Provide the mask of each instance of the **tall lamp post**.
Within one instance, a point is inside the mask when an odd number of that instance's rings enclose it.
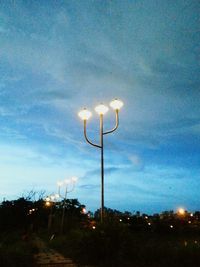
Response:
[[[69,179],[67,179],[63,181],[60,181],[57,183],[58,187],[58,194],[59,198],[63,199],[63,208],[62,213],[60,231],[62,235],[63,231],[65,215],[66,202],[67,194],[73,191],[75,187],[75,185],[78,179],[77,177],[72,177]],[[63,186],[65,187],[64,191],[64,195],[62,195],[61,191],[61,187]],[[68,187],[71,186],[71,188]]]
[[[58,194],[54,194],[56,195],[51,195],[47,197],[46,197],[45,201],[45,205],[48,207],[50,207],[50,213],[48,219],[48,231],[50,231],[52,223],[52,219],[53,213],[52,215],[53,211],[53,204],[56,200],[58,198]]]
[[[109,109],[108,107],[102,104],[96,106],[95,110],[98,114],[100,117],[100,144],[96,144],[90,141],[87,136],[86,129],[87,120],[92,116],[92,113],[88,110],[86,108],[82,110],[78,113],[79,117],[83,120],[84,124],[84,135],[87,142],[91,145],[100,149],[101,153],[101,222],[103,222],[104,212],[104,144],[103,139],[104,135],[109,134],[113,132],[118,128],[119,122],[119,111],[122,106],[123,106],[123,102],[117,99],[114,100],[110,102],[110,107],[114,109],[115,110],[116,122],[115,126],[113,129],[104,132],[103,127],[103,122],[104,116],[107,112]]]

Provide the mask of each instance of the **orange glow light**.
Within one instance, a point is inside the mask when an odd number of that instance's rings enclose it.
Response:
[[[185,215],[185,210],[183,208],[179,208],[178,211],[179,215]]]

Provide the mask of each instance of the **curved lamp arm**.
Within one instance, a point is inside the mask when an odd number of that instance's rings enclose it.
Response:
[[[73,182],[72,187],[71,189],[66,191],[67,194],[72,192],[75,188],[75,182],[74,184]]]
[[[70,193],[74,190],[75,186],[75,185],[74,183],[72,187],[69,191],[66,185],[66,187],[64,196],[59,193],[59,198],[66,199],[68,193]],[[60,193],[60,188],[59,191]]]
[[[118,128],[119,124],[119,110],[116,110],[116,122],[115,126],[112,130],[104,132],[103,134],[105,135],[106,134],[112,133],[113,132]]]
[[[84,120],[84,135],[87,142],[91,145],[96,147],[101,148],[101,146],[93,143],[87,138],[86,129],[86,120]]]

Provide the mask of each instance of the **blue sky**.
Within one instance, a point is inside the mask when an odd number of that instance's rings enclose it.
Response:
[[[47,193],[57,192],[56,182],[72,176],[78,176],[79,180],[75,190],[68,196],[77,198],[91,210],[97,209],[100,205],[100,159],[99,150],[87,145],[83,137],[83,126],[77,115],[78,111],[85,106],[94,111],[94,106],[100,102],[107,104],[115,97],[122,99],[124,106],[120,113],[120,127],[114,134],[105,137],[105,203],[107,207],[130,211],[155,212],[172,209],[182,206],[189,210],[200,209],[199,189],[200,185],[200,125],[199,50],[200,37],[199,30],[199,1],[164,1],[158,0],[136,1],[108,1],[66,1],[13,1],[5,0],[0,2],[0,171],[0,200],[15,198],[32,189],[36,191],[45,189]],[[98,117],[94,112],[88,126],[88,133],[91,139],[98,142]],[[111,109],[105,118],[105,127],[111,128],[114,123],[114,115]]]

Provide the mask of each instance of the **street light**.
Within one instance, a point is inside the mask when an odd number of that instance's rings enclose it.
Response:
[[[55,195],[51,195],[47,197],[46,197],[45,201],[45,205],[48,207],[50,207],[50,212],[48,220],[48,231],[50,231],[52,223],[52,218],[53,206],[54,200],[55,202],[57,197],[58,199],[58,194],[53,194]]]
[[[78,113],[79,117],[83,120],[88,120],[92,115],[92,113],[85,108]]]
[[[61,226],[60,231],[62,235],[63,231],[64,222],[65,214],[65,210],[67,194],[73,191],[75,187],[75,185],[78,179],[77,177],[71,177],[70,179],[66,179],[63,181],[61,181],[57,182],[58,188],[58,194],[57,194],[59,198],[63,199],[63,208],[61,220]],[[61,191],[61,187],[63,186],[65,187],[64,191],[64,195],[62,195]],[[71,185],[71,187],[69,190],[69,186]]]
[[[178,210],[178,214],[182,216],[184,216],[186,212],[184,208],[179,208]]]
[[[95,111],[97,112],[100,117],[100,144],[96,144],[90,141],[87,136],[86,129],[87,120],[92,116],[91,112],[85,108],[77,114],[83,120],[84,124],[84,136],[86,140],[89,144],[93,146],[101,149],[101,222],[103,222],[104,212],[104,153],[103,136],[107,134],[109,134],[113,132],[118,128],[119,122],[119,111],[123,105],[123,102],[117,99],[114,99],[114,100],[110,102],[110,107],[115,110],[115,118],[116,122],[114,128],[108,131],[103,132],[103,121],[104,115],[108,112],[109,108],[105,105],[101,104],[95,107]]]

